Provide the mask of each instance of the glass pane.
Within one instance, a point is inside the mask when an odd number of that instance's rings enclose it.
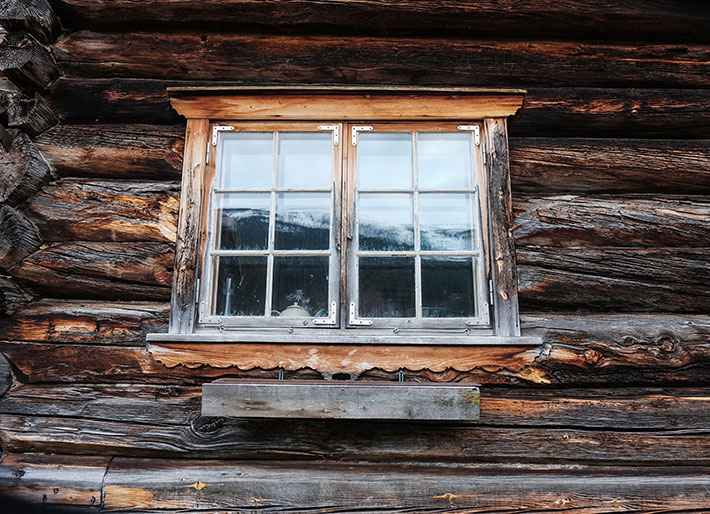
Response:
[[[221,188],[238,189],[270,189],[272,184],[273,166],[273,132],[236,133],[222,134],[222,156],[220,169],[222,178],[221,183]]]
[[[291,317],[328,317],[328,299],[329,257],[274,257],[274,266],[272,316]]]
[[[464,251],[473,249],[473,208],[472,194],[420,194],[419,199],[419,216],[421,249],[427,251]]]
[[[332,134],[328,132],[310,133],[286,133],[280,132],[278,136],[278,153],[279,151],[277,182],[279,187],[299,189],[312,189],[317,188],[330,189],[332,180],[333,155]]]
[[[359,258],[359,308],[358,313],[360,317],[412,317],[416,316],[415,303],[415,273],[414,258]]]
[[[471,163],[471,132],[458,132],[454,133],[418,133],[418,154],[419,188],[424,189],[451,189],[470,188],[472,184]]]
[[[360,132],[358,136],[357,159],[358,189],[404,189],[412,187],[413,165],[413,146],[411,133],[376,133]]]
[[[275,248],[280,250],[287,249],[305,249],[310,250],[330,248],[330,193],[288,193],[277,195],[275,230]]]
[[[474,282],[474,269],[473,259],[469,258],[445,257],[421,257],[422,299],[422,316],[426,318],[469,317],[475,317]]]
[[[267,257],[224,256],[215,258],[215,265],[217,269],[217,277],[214,314],[220,316],[264,316],[267,266]]]
[[[372,251],[380,251],[413,250],[413,211],[412,195],[406,194],[359,194],[358,212],[359,228],[359,250]]]
[[[266,249],[268,244],[268,236],[270,205],[270,194],[266,193],[246,194],[233,194],[215,195],[217,206],[217,222],[218,232],[215,244],[216,249],[230,249],[251,250]]]

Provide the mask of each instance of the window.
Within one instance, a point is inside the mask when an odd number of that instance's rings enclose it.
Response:
[[[235,88],[206,91],[187,88],[171,90],[175,108],[188,118],[185,159],[170,334],[150,336],[153,341],[217,340],[223,336],[241,341],[419,343],[444,341],[448,344],[495,343],[511,337],[521,344],[517,307],[517,283],[511,232],[510,195],[505,116],[514,113],[523,101],[521,91],[346,88]]]

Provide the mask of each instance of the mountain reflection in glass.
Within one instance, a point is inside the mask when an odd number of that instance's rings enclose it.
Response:
[[[278,136],[278,160],[277,183],[278,187],[294,189],[330,189],[332,180],[333,152],[331,132],[313,133],[298,132],[294,133],[280,132]]]
[[[222,133],[221,166],[221,188],[230,189],[268,189],[272,186],[274,136],[272,132],[238,132],[234,133]]]
[[[426,318],[465,317],[476,317],[474,294],[474,266],[472,257],[458,257],[446,256],[444,257],[421,257],[422,299],[422,316]]]
[[[414,244],[413,211],[412,195],[406,194],[372,194],[360,193],[358,207],[359,231],[359,249],[365,251],[383,251],[412,250]]]
[[[263,316],[265,307],[267,262],[267,257],[249,256],[224,256],[214,258],[217,271],[217,276],[215,292],[215,315],[222,316]]]
[[[378,133],[360,132],[358,136],[357,159],[358,186],[359,190],[372,189],[406,189],[412,187],[413,173],[413,150],[412,133]]]
[[[270,204],[270,193],[236,193],[215,195],[215,200],[218,205],[218,224],[219,230],[215,248],[225,250],[252,250],[267,249],[268,239]]]
[[[420,227],[421,249],[425,251],[464,251],[473,249],[473,215],[472,196],[468,194],[420,194],[419,199],[419,221]]]
[[[418,133],[418,155],[419,189],[463,189],[470,188],[472,184],[471,163],[471,134],[466,132],[459,132],[455,133]]]
[[[295,257],[274,257],[272,309],[272,315],[277,316],[281,315],[295,317],[328,317],[328,286],[329,260],[328,256],[306,257]]]
[[[414,258],[384,257],[360,257],[359,262],[359,303],[358,312],[361,317],[414,317],[416,313],[415,302],[415,263]]]
[[[276,202],[275,235],[275,249],[280,250],[328,250],[330,243],[330,193],[283,193],[277,195]]]

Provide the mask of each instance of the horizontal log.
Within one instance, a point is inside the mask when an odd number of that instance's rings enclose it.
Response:
[[[660,249],[563,249],[541,247],[537,248],[523,248],[517,252],[520,303],[523,310],[545,309],[567,311],[577,309],[586,311],[645,312],[693,312],[704,313],[710,311],[710,249],[695,250],[670,248]]]
[[[539,245],[544,246],[625,246],[707,246],[710,239],[710,201],[703,197],[663,196],[586,196],[568,195],[564,196],[541,197],[525,196],[515,197],[513,202],[514,232],[517,246]]]
[[[656,386],[663,383],[692,384],[710,383],[710,350],[706,344],[710,331],[710,319],[706,316],[647,315],[601,315],[595,316],[539,315],[523,317],[523,335],[540,336],[545,343],[539,347],[479,347],[467,349],[467,369],[452,369],[439,372],[422,372],[417,375],[423,380],[444,381],[458,380],[494,384],[552,384],[585,386],[623,384],[625,388],[634,384]],[[19,342],[0,342],[0,349],[20,372],[25,383],[58,382],[87,382],[196,383],[213,377],[242,376],[274,378],[276,370],[243,371],[232,364],[238,360],[257,359],[260,351],[268,351],[281,360],[290,377],[297,378],[319,377],[319,373],[308,371],[313,359],[308,350],[284,344],[277,349],[270,345],[204,344],[151,346],[154,356],[139,348]],[[356,374],[363,369],[357,361],[348,361],[346,353],[352,349],[345,343],[337,347],[319,346],[320,370],[331,373],[340,372]],[[365,378],[394,379],[398,370],[378,370],[378,363],[372,361],[361,376]]]
[[[16,205],[33,195],[47,182],[53,178],[49,165],[35,145],[27,135],[15,129],[10,129],[9,133],[13,142],[8,152],[0,152],[0,202]]]
[[[61,125],[38,138],[36,144],[59,175],[66,176],[78,176],[132,179],[178,180],[181,174],[184,136],[185,130],[183,126],[125,125],[111,125],[87,124],[85,125]]]
[[[112,300],[128,299],[133,300],[168,300],[170,296],[174,250],[171,244],[146,242],[136,243],[115,243],[70,242],[53,244],[34,254],[10,270],[10,274],[22,283],[30,285],[33,290],[44,292],[51,296],[107,299]]]
[[[556,41],[484,41],[477,39],[374,38],[331,36],[261,36],[257,35],[118,32],[103,33],[80,31],[72,34],[55,45],[54,50],[65,74],[71,77],[127,77],[175,80],[229,80],[298,83],[358,82],[416,84],[440,82],[443,75],[448,85],[470,85],[473,77],[479,86],[509,86],[709,87],[710,80],[705,68],[710,55],[710,49],[705,46],[649,44],[633,45]]]
[[[552,194],[558,193],[642,193],[653,192],[699,194],[710,194],[710,140],[672,140],[553,138],[510,138],[510,162],[513,194],[526,193]]]
[[[153,30],[168,27],[232,31],[285,32],[304,33],[430,35],[450,36],[457,35],[473,36],[477,38],[513,34],[520,39],[525,37],[681,41],[707,41],[710,30],[707,5],[702,4],[684,5],[682,10],[665,3],[645,0],[601,5],[585,0],[569,1],[562,5],[540,0],[521,3],[513,1],[480,1],[473,3],[445,0],[432,4],[425,0],[406,0],[393,3],[374,0],[346,0],[325,3],[314,0],[281,0],[266,2],[255,0],[207,0],[199,7],[189,0],[160,0],[151,2],[151,7],[129,0],[61,0],[54,3],[65,23],[76,30],[87,27],[98,28]]]
[[[685,89],[529,88],[523,107],[510,123],[510,134],[514,136],[615,137],[710,138],[710,97],[705,90]],[[182,121],[170,106],[166,91],[166,87],[189,86],[205,86],[205,82],[173,81],[138,79],[73,79],[61,78],[53,86],[48,100],[64,121],[73,123],[90,122],[136,123],[178,124]],[[234,83],[214,82],[209,85],[234,85]]]
[[[15,91],[2,89],[0,92],[0,121],[9,127],[19,129],[31,137],[35,137],[57,124],[58,120],[52,108],[48,105],[43,96],[37,93],[31,96]]]
[[[167,332],[169,304],[140,302],[120,303],[95,302],[64,300],[45,300],[29,305],[10,317],[0,319],[0,339],[61,343],[84,343],[114,345],[143,346],[146,333]]]
[[[7,270],[40,248],[41,243],[35,229],[29,221],[17,210],[7,205],[0,204],[0,269]]]
[[[40,504],[54,504],[81,505],[87,507],[98,507],[102,501],[103,479],[108,468],[110,457],[79,456],[17,454],[11,455],[7,454],[0,462],[0,493],[14,501],[22,501]],[[14,512],[29,512],[28,507],[18,505],[9,508]]]
[[[176,233],[179,184],[171,182],[151,182],[89,181],[62,179],[47,186],[26,203],[25,212],[30,220],[36,224],[44,241],[82,240],[105,241],[156,241],[175,242]]]
[[[47,0],[15,0],[17,1],[6,2],[0,5],[0,23],[6,30],[14,32],[22,30],[26,30],[33,34],[37,39],[44,43],[52,43],[61,32],[61,28],[58,20],[52,8]]]
[[[0,40],[0,71],[21,89],[31,91],[44,89],[61,75],[61,70],[49,49],[40,43],[30,34],[23,32],[6,34],[4,38]]]
[[[26,291],[17,284],[15,280],[8,276],[0,275],[0,318],[6,316],[11,315],[22,308],[33,299],[29,291]]]

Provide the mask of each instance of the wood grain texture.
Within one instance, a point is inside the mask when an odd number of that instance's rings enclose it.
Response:
[[[60,343],[83,343],[113,345],[143,346],[146,333],[167,332],[169,304],[150,302],[111,302],[60,300],[37,301],[11,316],[0,320],[0,339]]]
[[[53,244],[32,255],[10,270],[11,275],[24,284],[29,284],[32,289],[54,297],[95,298],[114,300],[126,299],[135,300],[167,300],[170,296],[170,286],[172,282],[173,246],[165,243],[144,242],[136,243],[65,242]]]
[[[641,137],[694,139],[710,137],[710,96],[706,90],[688,89],[650,89],[594,88],[582,87],[578,88],[529,88],[523,107],[512,120],[509,127],[509,135],[516,137],[524,136],[581,137]],[[61,118],[67,122],[89,122],[134,123],[139,119],[141,123],[178,124],[181,119],[170,106],[166,91],[167,87],[206,85],[198,82],[139,79],[72,79],[62,78],[53,85],[48,99]],[[211,82],[210,85],[234,85],[234,82]],[[82,102],[74,101],[81,96]]]
[[[6,271],[19,262],[39,249],[41,243],[35,229],[29,221],[17,210],[7,205],[0,204],[0,269]]]
[[[54,178],[49,165],[35,145],[26,134],[16,129],[9,129],[9,133],[13,140],[10,150],[0,152],[0,202],[16,205],[33,195],[47,182]]]
[[[61,28],[58,20],[48,0],[17,0],[3,3],[0,7],[0,24],[7,30],[13,32],[24,30],[28,31],[34,35],[37,39],[44,43],[52,43],[61,32]]]
[[[0,71],[21,89],[31,91],[44,89],[61,75],[61,70],[49,49],[40,43],[30,33],[21,32],[17,33],[10,33],[0,40]]]
[[[179,186],[173,182],[95,181],[72,179],[62,179],[45,187],[26,203],[25,212],[30,220],[36,224],[44,241],[86,240],[101,241],[155,241],[174,242],[176,237]]]
[[[510,138],[510,152],[513,194],[536,193],[540,194],[569,193],[650,193],[657,192],[705,195],[710,194],[710,140],[595,139],[591,138]]]
[[[14,377],[11,366],[7,358],[0,354],[0,398],[9,390],[13,383],[13,377]]]
[[[81,124],[83,125],[61,125],[38,138],[35,143],[42,153],[59,175],[73,177],[98,177],[112,179],[138,179],[179,180],[182,167],[184,127],[179,126]]]
[[[561,195],[547,197],[519,196],[514,199],[513,209],[515,242],[517,246],[555,246],[576,247],[599,246],[619,247],[652,246],[705,247],[710,239],[710,201],[704,197],[689,197],[669,195],[656,196],[648,195],[610,196]]]
[[[0,121],[9,127],[19,129],[31,137],[35,137],[57,124],[58,120],[54,112],[42,95],[35,93],[29,96],[17,91],[3,89],[0,92]]]
[[[80,31],[73,33],[55,45],[54,50],[65,74],[70,77],[126,77],[177,80],[234,80],[268,83],[349,83],[391,83],[408,84],[441,83],[441,75],[449,85],[471,85],[473,76],[478,86],[508,86],[710,87],[706,66],[710,53],[708,46],[647,44],[614,44],[556,41],[527,41],[452,39],[351,37],[312,35],[306,36],[275,36],[218,34],[109,32],[105,33]]]
[[[32,300],[32,296],[30,292],[23,289],[10,276],[0,275],[0,317],[11,315],[22,308]]]

